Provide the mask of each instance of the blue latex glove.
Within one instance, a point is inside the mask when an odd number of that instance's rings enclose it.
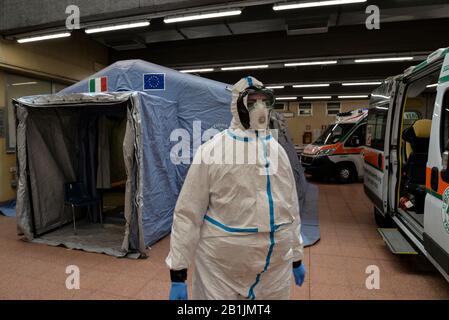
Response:
[[[303,283],[305,278],[306,270],[303,263],[298,267],[293,269],[294,276],[296,285],[300,287],[301,287]]]
[[[187,300],[188,298],[187,289],[187,285],[183,282],[172,282],[169,296],[169,300]]]

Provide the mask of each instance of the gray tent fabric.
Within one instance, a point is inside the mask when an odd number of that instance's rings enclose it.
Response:
[[[64,210],[63,191],[62,186],[65,181],[74,181],[76,176],[75,171],[77,166],[73,152],[76,151],[69,147],[75,143],[71,138],[79,136],[74,123],[80,118],[72,118],[69,114],[55,110],[49,110],[45,113],[34,112],[34,110],[30,110],[27,125],[27,135],[30,139],[27,144],[30,172],[30,184],[33,200],[33,205],[35,213],[35,227],[37,233],[42,233],[66,222],[70,221],[70,211]]]
[[[28,115],[28,109],[24,108],[16,108],[16,116],[18,123],[16,132],[17,136],[16,144],[17,148],[18,183],[17,193],[16,216],[18,233],[24,235],[27,239],[32,240],[34,237],[33,222],[31,210],[30,194],[27,175],[27,171],[29,170],[27,163],[27,150],[26,145],[27,143],[26,126]]]
[[[108,119],[103,114],[98,120],[98,136],[97,167],[96,188],[100,189],[104,189],[111,188],[111,163],[110,146],[108,124]]]
[[[272,112],[271,126],[272,128],[278,130],[278,141],[285,150],[289,158],[292,168],[294,174],[300,207],[301,223],[301,232],[305,246],[310,246],[316,243],[320,238],[320,233],[318,211],[318,187],[308,183],[305,177],[304,170],[299,160],[291,138],[286,126],[285,120],[282,114],[277,112]]]
[[[17,201],[18,228],[30,241],[49,230],[62,226],[71,220],[70,212],[64,209],[63,183],[80,180],[86,182],[95,188],[96,167],[94,159],[97,148],[95,142],[98,120],[104,114],[122,112],[125,118],[128,113],[128,108],[132,110],[141,103],[139,95],[131,93],[89,95],[75,94],[62,96],[54,95],[27,97],[15,101],[19,135],[17,140],[19,171],[19,181]],[[122,231],[124,238],[121,250],[110,248],[106,238],[103,239],[104,247],[92,247],[91,244],[74,243],[68,237],[65,246],[76,248],[82,247],[89,251],[102,252],[122,257],[129,251],[136,251],[145,255],[142,224],[135,195],[139,193],[138,185],[135,180],[137,175],[128,175],[126,195],[125,214],[126,223]],[[136,172],[134,147],[137,146],[135,131],[129,129],[124,140],[130,142],[123,147],[128,172]],[[39,242],[46,238],[50,244],[56,244],[58,240],[44,235]],[[28,164],[30,165],[28,177],[26,169]],[[96,239],[100,239],[101,234],[97,234]],[[112,237],[118,233],[111,233]]]

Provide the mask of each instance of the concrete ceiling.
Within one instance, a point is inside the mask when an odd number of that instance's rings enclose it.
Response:
[[[199,67],[215,67],[218,71],[223,66],[247,64],[269,64],[270,68],[261,70],[206,73],[201,75],[231,84],[249,72],[269,84],[287,84],[317,82],[329,82],[379,80],[401,72],[409,66],[417,63],[436,48],[449,46],[446,33],[449,28],[449,4],[447,0],[369,0],[368,3],[297,10],[273,11],[272,5],[275,1],[151,0],[110,1],[102,0],[91,1],[53,0],[3,0],[0,4],[0,34],[9,38],[21,33],[35,32],[63,26],[66,17],[65,7],[70,4],[78,4],[81,10],[81,27],[112,22],[116,19],[132,19],[135,15],[151,17],[151,27],[88,35],[111,49],[111,61],[138,58],[178,69],[187,69]],[[234,7],[243,7],[243,12],[240,16],[171,24],[165,24],[162,17],[176,13]],[[328,88],[300,90],[287,87],[280,94],[362,93],[369,92],[371,88],[344,88],[337,84]],[[354,58],[361,57],[398,56],[409,55],[416,57],[415,61],[403,63],[354,64]],[[365,8],[373,3],[381,8],[381,30],[367,30],[365,26],[366,15]],[[284,62],[309,60],[336,59],[339,65],[310,67],[284,68]]]

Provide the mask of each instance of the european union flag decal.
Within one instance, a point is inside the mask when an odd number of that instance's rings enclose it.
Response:
[[[149,73],[143,75],[143,89],[144,91],[153,90],[165,90],[165,74],[163,73]]]

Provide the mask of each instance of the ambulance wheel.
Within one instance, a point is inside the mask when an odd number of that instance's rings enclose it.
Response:
[[[376,224],[379,228],[389,228],[394,227],[394,223],[390,215],[387,214],[385,217],[377,208],[374,208],[374,216]]]
[[[336,177],[339,183],[349,183],[355,180],[356,174],[355,168],[353,168],[353,166],[349,164],[339,164],[337,168],[337,173]]]

